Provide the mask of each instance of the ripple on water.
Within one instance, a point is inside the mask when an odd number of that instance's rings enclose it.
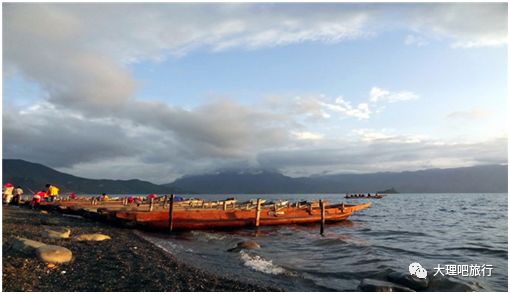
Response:
[[[474,252],[485,255],[491,255],[495,257],[504,258],[508,258],[508,254],[507,250],[494,249],[483,247],[447,247],[449,248],[445,248],[442,250],[449,251],[463,251]]]
[[[208,232],[206,231],[191,231],[191,234],[195,236],[197,238],[209,241],[212,240],[223,240],[227,238],[227,235],[225,234]]]

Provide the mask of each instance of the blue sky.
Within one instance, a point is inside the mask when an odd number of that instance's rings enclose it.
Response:
[[[290,98],[305,94],[323,94],[330,97],[345,96],[355,103],[360,103],[367,99],[369,90],[375,85],[391,89],[408,89],[420,95],[420,99],[407,103],[391,105],[384,115],[379,115],[368,121],[355,120],[350,124],[366,127],[398,128],[402,130],[416,131],[447,138],[451,135],[449,129],[441,129],[448,114],[457,111],[468,111],[475,108],[485,109],[493,116],[477,122],[486,126],[505,125],[506,110],[503,106],[506,101],[506,47],[467,49],[452,49],[446,42],[419,47],[404,44],[408,31],[384,33],[376,37],[364,40],[348,41],[336,44],[309,43],[256,50],[241,49],[223,52],[211,52],[204,50],[161,62],[150,62],[132,65],[131,69],[135,78],[140,84],[136,96],[188,107],[195,107],[214,97],[232,97],[243,103],[254,103],[266,97],[275,95]],[[472,137],[486,136],[487,129],[473,128]]]
[[[180,176],[232,168],[276,169],[289,175],[305,175],[323,173],[395,171],[505,163],[507,159],[507,4],[363,4],[289,5],[247,4],[233,5],[211,4],[180,5],[167,3],[146,5],[113,4],[11,4],[4,6],[4,45],[3,106],[4,158],[20,158],[46,164],[60,170],[88,177],[141,178],[159,182],[167,182]],[[48,140],[47,131],[55,137]]]

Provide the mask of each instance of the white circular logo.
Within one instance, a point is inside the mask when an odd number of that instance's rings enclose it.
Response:
[[[409,265],[409,271],[411,275],[414,275],[421,279],[425,279],[427,276],[427,272],[419,263],[415,262]]]
[[[422,267],[418,269],[417,269],[415,274],[418,278],[423,279],[425,279],[427,276],[427,271]]]

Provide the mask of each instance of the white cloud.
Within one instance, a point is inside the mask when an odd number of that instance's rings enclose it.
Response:
[[[345,117],[349,117],[356,118],[360,120],[364,120],[369,119],[374,111],[372,108],[377,104],[381,104],[382,102],[391,103],[414,100],[418,99],[418,95],[412,92],[408,91],[391,92],[387,90],[376,87],[372,87],[370,92],[368,101],[359,103],[353,107],[352,103],[341,96],[338,96],[333,102],[328,98],[322,95],[319,97],[313,97],[306,99],[299,97],[297,100],[303,111],[310,114],[318,117],[327,118],[331,117],[330,113],[335,113]],[[385,106],[380,106],[375,109],[375,113],[381,113]]]
[[[293,132],[294,137],[299,140],[319,140],[323,138],[324,136],[323,134],[308,132]]]
[[[397,137],[394,135],[390,135],[383,132],[377,132],[372,130],[362,129],[356,129],[352,131],[352,132],[359,136],[362,141],[369,142],[377,141],[382,140],[386,140],[391,139]]]
[[[419,96],[413,92],[407,91],[391,92],[387,90],[376,87],[372,87],[370,94],[370,102],[375,102],[373,103],[382,102],[395,103],[395,102],[415,100],[419,98]]]
[[[365,10],[354,7],[344,7],[340,8],[330,5],[248,4],[227,4],[207,3],[195,4],[173,3],[148,3],[144,4],[120,3],[97,3],[93,4],[75,3],[10,3],[4,6],[4,16],[7,40],[5,44],[8,50],[20,41],[39,44],[43,40],[59,43],[65,39],[67,46],[78,46],[123,63],[132,63],[144,60],[161,60],[170,55],[181,56],[199,48],[206,48],[213,51],[221,51],[234,48],[253,49],[286,45],[313,41],[331,43],[368,36],[371,33],[363,28],[369,16]],[[23,37],[21,41],[16,37],[20,32],[31,39]],[[41,50],[34,48],[28,48],[32,50]]]
[[[322,100],[326,98],[322,95],[318,97],[313,96],[303,97],[298,96],[291,100],[290,106],[285,102],[279,107],[283,107],[283,111],[290,109],[293,115],[303,115],[316,121],[318,120],[327,119],[332,116],[324,110],[323,104]]]
[[[357,135],[360,140],[364,142],[372,143],[379,142],[386,142],[406,144],[415,143],[419,143],[423,142],[427,140],[430,141],[428,137],[424,135],[412,135],[400,134],[393,130],[382,129],[378,131],[370,129],[355,129],[351,131]]]
[[[371,91],[370,92],[370,101],[372,102],[376,102],[381,98],[389,95],[389,92],[386,90],[381,89],[377,87],[372,87]]]
[[[164,60],[168,55],[181,56],[199,48],[220,51],[235,48],[253,49],[286,45],[304,42],[317,42],[332,43],[368,37],[380,33],[382,28],[389,27],[400,28],[411,32],[405,41],[420,46],[426,40],[445,40],[455,47],[471,48],[483,46],[497,46],[507,43],[507,3],[467,3],[387,4],[360,5],[337,3],[318,4],[304,3],[295,4],[283,3],[275,4],[259,3],[227,4],[205,3],[195,4],[171,3],[8,3],[4,7],[5,64],[10,64],[11,50],[24,49],[20,54],[27,50],[48,54],[55,51],[46,52],[44,42],[53,43],[57,48],[65,45],[81,51],[82,47],[118,62],[127,63],[139,62],[143,60]],[[64,54],[58,54],[61,59],[69,57]],[[391,17],[395,11],[399,13],[398,17]]]
[[[336,98],[334,103],[320,102],[321,105],[326,109],[330,111],[335,112],[348,117],[353,117],[359,119],[366,119],[370,118],[371,112],[367,103],[360,103],[356,106],[352,106],[350,102],[343,99],[344,98],[340,96]]]
[[[372,113],[381,113],[385,108],[384,103],[391,103],[414,100],[418,99],[418,95],[412,92],[408,91],[391,92],[382,88],[372,87],[369,94],[369,98],[365,101],[355,104],[339,95],[335,100],[324,95],[318,95],[301,97],[299,96],[294,98],[293,105],[289,107],[294,110],[293,114],[305,115],[316,120],[327,119],[336,116],[351,118],[355,118],[359,120],[365,120],[370,119]]]
[[[456,48],[464,48],[487,47],[501,46],[507,44],[508,32],[507,24],[508,20],[508,7],[507,3],[424,3],[410,6],[402,21],[408,24],[408,28],[415,32],[421,36],[430,40],[442,40],[450,43],[451,47]]]

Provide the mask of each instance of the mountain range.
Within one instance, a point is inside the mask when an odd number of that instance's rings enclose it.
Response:
[[[268,193],[363,193],[380,191],[392,188],[401,193],[487,193],[508,192],[508,165],[488,165],[469,167],[397,172],[385,172],[365,174],[343,174],[302,177],[290,177],[277,172],[267,171],[226,171],[210,174],[187,176],[178,179],[171,183],[160,185],[137,179],[127,180],[89,179],[78,177],[57,171],[46,166],[17,159],[3,159],[3,181],[34,190],[43,190],[46,183],[54,184],[60,187],[62,192],[88,193],[92,194],[105,193],[115,194],[172,193],[187,193],[214,194],[243,193],[247,194]]]
[[[401,193],[454,193],[507,192],[508,172],[508,165],[487,165],[470,167],[398,172],[386,172],[366,174],[342,174],[292,178],[276,172],[261,171],[257,172],[242,172],[234,171],[212,174],[183,177],[167,185],[202,193],[335,193],[363,193],[380,191],[392,188]]]

